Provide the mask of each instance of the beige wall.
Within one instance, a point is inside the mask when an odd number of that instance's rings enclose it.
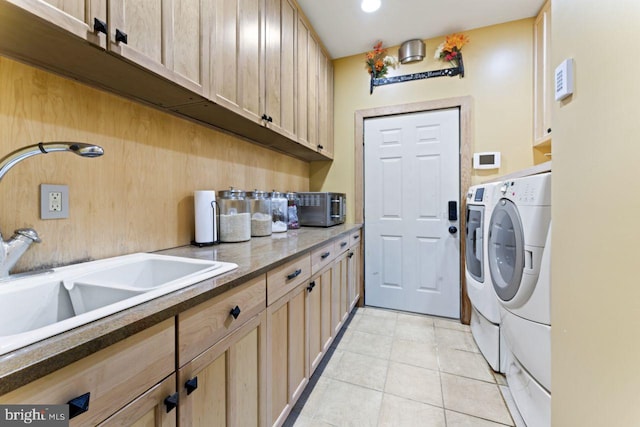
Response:
[[[475,183],[531,166],[533,162],[532,148],[533,34],[533,19],[526,19],[466,32],[471,41],[463,50],[466,73],[464,79],[444,77],[378,87],[369,96],[369,75],[365,69],[364,54],[334,60],[335,74],[335,159],[332,164],[325,162],[313,162],[311,168],[311,190],[316,191],[339,191],[348,193],[348,200],[354,201],[354,110],[470,95],[474,98],[474,142],[473,151],[500,151],[502,155],[502,168],[498,171],[476,172],[472,178]],[[445,38],[440,38],[425,40],[427,54],[425,60],[416,64],[402,65],[388,75],[399,75],[450,67],[448,63],[433,60],[435,49]],[[353,202],[348,211],[348,220],[354,219]],[[389,49],[389,53],[397,57],[397,46]]]
[[[67,153],[57,153],[33,157],[18,164],[0,181],[0,228],[7,239],[17,227],[34,227],[40,234],[44,242],[33,246],[18,265],[17,270],[63,264],[90,258],[100,258],[139,251],[150,251],[188,244],[193,238],[193,191],[197,189],[255,188],[306,191],[309,186],[309,163],[271,151],[218,131],[198,125],[124,99],[0,57],[0,158],[17,148],[43,141],[61,140],[84,141],[104,146],[105,156],[95,159],[83,159]],[[39,187],[41,183],[69,185],[70,195],[70,219],[43,221],[39,219]]]
[[[574,0],[552,0],[552,68],[569,56],[575,59],[575,95],[562,104],[555,103],[552,116],[554,165],[552,213],[553,221],[552,296],[552,426],[637,426],[640,422],[640,289],[638,276],[639,232],[636,224],[640,215],[640,182],[638,162],[640,155],[640,122],[638,108],[640,81],[637,76],[640,54],[639,42],[640,2],[633,0],[596,1]]]

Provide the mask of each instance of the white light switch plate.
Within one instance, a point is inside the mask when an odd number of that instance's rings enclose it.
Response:
[[[60,185],[40,184],[40,201],[41,219],[63,219],[69,217],[69,191],[67,185]]]

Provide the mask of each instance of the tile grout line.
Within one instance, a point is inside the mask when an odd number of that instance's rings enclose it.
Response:
[[[446,410],[444,400],[444,389],[443,384],[442,373],[440,363],[440,355],[438,339],[436,333],[436,323],[434,320],[433,325],[433,332],[435,343],[436,352],[436,356],[438,368],[438,372],[440,383],[440,387],[442,403],[442,409],[444,422],[444,426],[447,427],[448,423],[446,414]]]

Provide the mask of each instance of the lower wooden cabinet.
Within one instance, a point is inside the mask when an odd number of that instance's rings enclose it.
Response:
[[[347,267],[347,290],[348,312],[352,310],[359,301],[361,294],[361,254],[360,245],[357,244],[351,247],[347,255],[348,262]]]
[[[152,388],[99,425],[99,427],[175,427],[177,424],[177,410],[174,408],[178,401],[178,397],[176,391],[176,375],[173,374]]]
[[[307,318],[306,298],[308,284],[306,280],[267,308],[267,382],[269,386],[267,404],[268,425],[280,425],[284,422],[292,407],[301,394],[308,381],[307,332],[306,324]]]
[[[309,377],[313,374],[331,344],[333,337],[331,325],[331,295],[333,272],[332,267],[327,267],[312,278],[307,289],[308,334],[309,350],[308,348],[310,370]]]
[[[348,252],[343,252],[336,257],[336,260],[333,265],[331,314],[331,323],[333,330],[333,336],[337,335],[348,315],[347,289],[348,267]]]
[[[147,401],[141,405],[146,408],[161,407],[165,398],[174,393],[172,387],[159,389],[168,393],[148,393],[175,371],[175,319],[171,318],[125,339],[76,362],[0,397],[0,404],[65,404],[74,399],[88,394],[87,410],[79,413],[69,421],[71,426],[97,425],[130,404],[139,407],[135,402],[141,399]],[[140,409],[131,411],[143,418],[148,410]],[[171,414],[165,420],[170,423]],[[135,417],[124,424],[128,425]],[[111,425],[120,425],[114,421]],[[175,409],[173,415],[175,424]]]
[[[179,406],[179,425],[183,427],[198,426],[214,427],[219,426],[241,426],[245,427],[264,426],[266,421],[266,347],[265,310],[258,315],[249,320],[242,326],[181,368],[178,372]]]

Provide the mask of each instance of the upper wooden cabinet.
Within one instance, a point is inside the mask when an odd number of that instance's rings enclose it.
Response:
[[[294,0],[0,0],[0,53],[155,106],[167,111],[227,130],[278,151],[306,160],[325,160],[333,158],[333,72],[331,63],[315,34]]]
[[[213,0],[215,26],[211,37],[213,41],[211,48],[212,52],[209,62],[209,70],[211,74],[211,89],[210,96],[213,101],[255,122],[261,122],[263,97],[261,93],[264,84],[263,69],[263,29],[264,23],[262,15],[264,4],[262,0]]]
[[[203,83],[208,71],[207,63],[209,54],[207,33],[209,25],[208,2],[198,0],[109,0],[109,50],[122,57],[181,85],[200,95],[203,95]]]
[[[268,127],[291,139],[296,141],[295,102],[295,74],[296,70],[295,33],[297,17],[297,7],[289,0],[266,0],[265,70],[266,75],[265,90],[265,111]]]
[[[106,50],[107,42],[107,9],[106,4],[107,0],[78,0],[72,1],[50,0],[33,1],[21,0],[7,0],[8,3],[25,10],[49,23],[61,28],[65,31],[74,35]]]
[[[547,148],[550,152],[551,134],[552,129],[551,122],[551,112],[553,96],[553,89],[552,68],[550,62],[551,40],[551,6],[550,1],[546,1],[535,21],[534,28],[534,147]]]

